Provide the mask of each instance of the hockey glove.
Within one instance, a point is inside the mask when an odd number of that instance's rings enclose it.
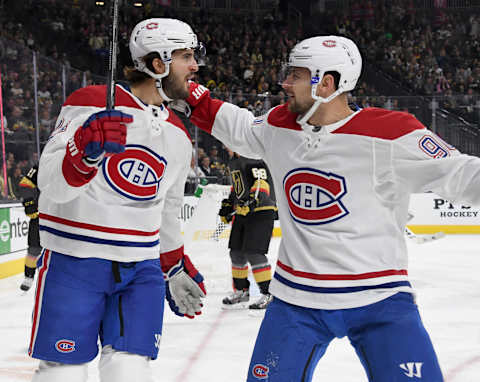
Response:
[[[37,187],[37,183],[38,165],[34,165],[29,171],[26,176],[23,177],[19,183],[19,186],[33,189]]]
[[[200,84],[198,84],[192,81],[190,81],[189,85],[189,89],[190,95],[186,100],[187,103],[193,107],[197,106],[203,99],[210,96],[210,92],[209,89],[204,86]]]
[[[210,98],[210,92],[207,88],[192,81],[189,86],[190,96],[185,100],[191,107],[191,112],[190,121],[203,130],[211,133],[216,116],[218,111],[224,102],[220,100]]]
[[[232,204],[230,199],[223,199],[221,205],[221,207],[218,213],[220,217],[222,222],[225,224],[227,224],[232,221],[235,211]]]
[[[34,219],[38,217],[38,206],[37,201],[33,198],[25,198],[22,203],[24,207],[25,213],[29,218]]]
[[[88,183],[96,174],[98,166],[105,155],[111,155],[125,151],[126,135],[126,124],[133,122],[133,116],[116,110],[105,110],[97,113],[92,114],[82,126],[78,128],[74,135],[68,142],[62,168],[65,179],[71,186],[78,187]]]
[[[207,295],[203,281],[203,277],[194,266],[187,255],[183,255],[177,264],[173,266],[165,273],[166,287],[166,297],[172,311],[179,316],[185,316],[192,319],[197,315],[201,315],[201,309],[203,306],[201,299]]]

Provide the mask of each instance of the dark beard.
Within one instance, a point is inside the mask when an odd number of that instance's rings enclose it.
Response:
[[[167,96],[174,100],[179,99],[185,99],[189,97],[189,91],[184,87],[182,82],[172,73],[171,73],[162,80],[163,89]]]
[[[313,104],[313,102],[309,105],[300,105],[296,102],[293,104],[289,102],[288,104],[288,108],[290,112],[295,113],[301,115],[303,115],[308,112],[308,111]]]

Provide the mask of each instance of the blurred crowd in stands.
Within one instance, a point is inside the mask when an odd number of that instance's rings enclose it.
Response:
[[[478,125],[480,84],[480,13],[478,9],[450,10],[443,8],[419,9],[415,0],[371,0],[363,2],[351,2],[351,7],[327,9],[314,17],[315,27],[307,31],[300,28],[290,29],[286,15],[274,10],[255,14],[238,13],[220,14],[203,9],[196,12],[187,12],[146,2],[144,7],[124,7],[120,13],[119,36],[119,67],[131,64],[128,43],[130,30],[139,20],[150,17],[175,17],[190,23],[207,49],[207,59],[196,78],[211,90],[214,96],[249,109],[258,116],[273,106],[286,102],[278,77],[282,63],[287,61],[288,53],[297,41],[314,34],[338,34],[350,37],[359,45],[366,65],[384,76],[407,95],[438,96],[439,105]],[[36,152],[36,139],[43,145],[54,127],[56,116],[66,96],[79,87],[94,83],[101,83],[105,74],[108,51],[109,7],[97,7],[94,1],[68,0],[15,1],[4,0],[0,20],[0,71],[2,81],[4,128],[6,138],[8,198],[16,199],[15,182],[34,160],[32,153]],[[227,150],[221,143],[202,133],[195,134],[191,125],[190,131],[196,142],[191,177],[210,177],[226,183],[225,170],[229,155]],[[394,95],[376,91],[376,84],[363,78],[350,100],[360,107],[376,106],[390,109],[410,111],[408,105]],[[36,76],[37,80],[38,118],[35,113],[32,57],[33,51],[37,52]],[[38,122],[39,131],[34,128]]]
[[[363,2],[355,2],[347,12],[327,11],[322,14],[321,24],[332,33],[349,36],[358,44],[366,62],[370,65],[387,74],[411,94],[429,96],[438,96],[443,107],[458,111],[469,120],[478,122],[478,111],[473,110],[474,97],[480,95],[480,9],[469,9],[449,10],[442,7],[447,1],[436,1],[438,7],[431,9],[417,9],[415,0],[369,1]],[[362,92],[355,95],[361,96]]]

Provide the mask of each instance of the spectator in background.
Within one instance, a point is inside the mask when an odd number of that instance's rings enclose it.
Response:
[[[203,156],[200,160],[200,165],[199,167],[205,178],[206,177],[215,176],[211,167],[210,166],[210,158],[207,156]]]
[[[195,159],[193,154],[192,156],[189,173],[188,174],[188,178],[196,178],[205,177],[205,175],[201,168],[195,163]]]
[[[220,170],[224,167],[224,163],[220,157],[219,155],[218,148],[216,145],[212,145],[209,151],[210,167]]]
[[[7,179],[8,187],[8,198],[11,199],[15,200],[19,199],[19,184],[23,176],[21,167],[18,165],[16,165],[11,173],[11,175],[9,175]]]
[[[4,176],[3,165],[1,165],[0,174],[0,194],[2,198],[6,199],[9,191],[5,190],[5,181]]]

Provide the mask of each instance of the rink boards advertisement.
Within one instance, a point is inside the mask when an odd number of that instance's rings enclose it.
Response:
[[[409,212],[414,216],[407,224],[412,231],[417,234],[432,234],[438,232],[443,232],[447,234],[475,234],[480,233],[480,207],[473,207],[460,203],[451,203],[447,200],[433,193],[424,193],[420,194],[412,194],[410,199]],[[203,239],[208,239],[212,231],[218,227],[219,221],[217,214],[220,207],[209,203],[207,208],[202,212],[200,217],[196,217],[197,222],[190,221],[195,215],[195,209],[200,199],[193,196],[185,196],[182,208],[179,218],[181,219],[182,231],[193,222],[196,230],[203,228],[204,232],[197,232],[192,240]],[[275,224],[274,236],[281,236],[280,226],[277,220]],[[229,229],[224,231],[228,233]],[[224,232],[221,237],[225,236]]]
[[[415,216],[408,222],[409,229],[418,234],[432,234],[438,232],[443,232],[447,234],[475,234],[480,233],[480,207],[474,207],[460,203],[452,203],[445,199],[433,193],[425,193],[421,194],[412,194],[410,200],[410,205],[409,212]]]
[[[23,206],[15,204],[16,205],[0,206],[0,255],[18,251],[26,249],[27,247],[28,230],[29,218],[25,215]]]

